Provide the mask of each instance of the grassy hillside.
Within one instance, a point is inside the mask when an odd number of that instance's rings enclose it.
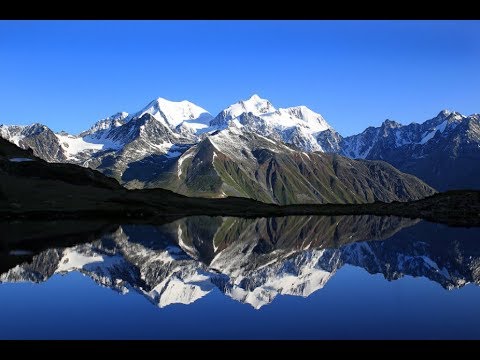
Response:
[[[178,159],[176,171],[171,171],[143,184],[150,188],[165,188],[184,195],[217,198],[228,196],[238,196],[281,205],[341,203],[345,204],[366,203],[377,201],[403,201],[419,199],[433,194],[436,191],[414,176],[403,173],[383,161],[352,160],[341,156],[321,153],[307,153],[293,149],[281,143],[277,143],[251,133],[240,133],[226,131],[210,136],[191,148]]]

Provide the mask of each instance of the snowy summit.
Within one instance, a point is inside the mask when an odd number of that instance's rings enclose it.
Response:
[[[300,148],[307,151],[323,151],[322,143],[321,145],[316,137],[322,132],[332,128],[320,114],[316,113],[305,106],[301,106],[277,109],[267,100],[261,98],[255,94],[247,100],[240,101],[230,106],[218,114],[210,124],[223,129],[233,122],[245,126],[247,130],[253,131],[258,134],[298,146]]]
[[[134,115],[136,117],[140,117],[146,114],[150,114],[157,120],[161,122],[165,125],[171,128],[175,128],[180,126],[184,126],[195,131],[207,128],[211,119],[213,118],[209,112],[197,105],[186,100],[177,102],[173,101],[170,101],[160,97],[150,103],[143,109]]]

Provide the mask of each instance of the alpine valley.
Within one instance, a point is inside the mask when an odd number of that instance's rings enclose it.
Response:
[[[403,125],[387,119],[379,128],[370,127],[360,134],[343,138],[323,117],[304,106],[277,109],[269,101],[254,95],[247,100],[235,103],[214,116],[204,109],[188,101],[173,102],[159,97],[137,113],[121,112],[96,122],[91,128],[76,135],[63,132],[55,133],[45,125],[35,124],[26,126],[0,125],[0,136],[24,149],[31,148],[35,155],[49,162],[71,163],[98,170],[106,175],[114,178],[127,188],[164,188],[184,195],[216,198],[230,196],[244,197],[275,204],[318,203],[356,203],[402,201],[416,200],[433,194],[437,190],[477,188],[480,169],[480,114],[467,116],[444,110],[435,117],[420,124]]]

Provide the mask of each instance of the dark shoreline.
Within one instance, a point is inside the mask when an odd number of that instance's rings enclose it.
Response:
[[[446,224],[450,226],[475,227],[480,226],[480,191],[466,190],[456,190],[443,193],[438,193],[424,199],[408,202],[394,202],[388,203],[378,202],[366,204],[324,204],[288,205],[284,206],[262,203],[254,200],[234,197],[219,199],[193,198],[178,196],[175,200],[168,203],[160,203],[155,190],[126,191],[121,201],[109,201],[108,208],[98,209],[94,208],[86,209],[67,208],[60,210],[14,210],[0,211],[0,218],[5,221],[32,220],[44,221],[61,220],[96,220],[101,221],[147,223],[155,224],[169,222],[183,217],[196,215],[219,216],[231,216],[248,218],[263,217],[306,215],[328,216],[343,215],[362,215],[395,216],[416,219],[422,219],[433,222]]]

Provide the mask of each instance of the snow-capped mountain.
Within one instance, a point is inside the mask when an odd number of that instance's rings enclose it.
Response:
[[[267,100],[261,98],[256,94],[247,100],[238,102],[230,106],[221,112],[211,121],[210,125],[220,128],[225,128],[232,122],[236,122],[244,126],[246,130],[287,143],[295,145],[305,151],[323,151],[322,144],[318,142],[316,137],[322,132],[332,128],[321,115],[316,113],[304,106],[277,109]]]
[[[479,258],[477,242],[478,234],[466,228],[462,235],[462,240],[458,241],[459,230],[436,224],[394,217],[352,216],[319,217],[304,216],[252,219],[202,216],[186,218],[160,226],[130,225],[121,227],[95,241],[69,247],[46,250],[34,256],[31,260],[11,268],[0,275],[0,282],[46,281],[53,275],[78,271],[88,276],[99,284],[124,294],[130,291],[138,292],[155,305],[163,307],[173,304],[190,304],[207,295],[215,288],[233,299],[258,309],[270,303],[279,295],[308,296],[324,287],[345,264],[361,267],[373,274],[379,273],[389,280],[395,280],[407,275],[427,278],[447,289],[459,288],[469,283],[480,284]]]
[[[186,100],[178,102],[170,101],[163,98],[158,98],[150,103],[143,109],[134,115],[134,117],[140,117],[146,114],[150,114],[156,119],[172,129],[185,129],[195,134],[199,134],[210,130],[210,122],[214,117],[206,110]]]

